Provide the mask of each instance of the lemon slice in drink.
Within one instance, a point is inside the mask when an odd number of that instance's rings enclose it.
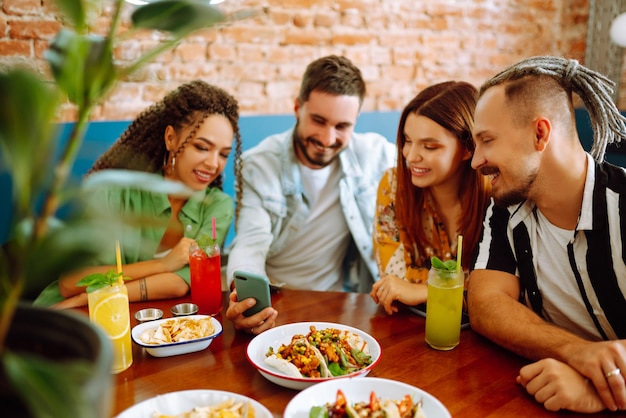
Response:
[[[99,325],[104,328],[107,334],[114,340],[122,337],[129,332],[130,324],[128,310],[128,296],[123,293],[116,293],[104,298],[98,302],[93,311],[94,317]]]

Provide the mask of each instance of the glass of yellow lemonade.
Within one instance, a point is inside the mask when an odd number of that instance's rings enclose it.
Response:
[[[460,336],[463,300],[464,282],[464,273],[459,270],[451,270],[439,269],[432,267],[429,271],[427,284],[428,288],[426,312],[425,339],[428,345],[435,349],[442,350],[450,350],[456,347],[460,341]]]
[[[130,328],[129,302],[127,288],[123,283],[116,283],[88,293],[88,303],[90,320],[102,327],[109,336],[113,347],[114,358],[112,373],[118,373],[127,369],[132,363],[132,348]]]

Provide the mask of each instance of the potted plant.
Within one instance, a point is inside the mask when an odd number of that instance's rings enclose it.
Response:
[[[110,417],[111,350],[106,337],[82,315],[31,307],[20,302],[24,293],[34,288],[41,288],[62,273],[86,264],[98,252],[93,239],[93,221],[79,215],[68,217],[61,222],[56,219],[59,208],[70,200],[80,205],[80,194],[69,193],[66,181],[80,147],[94,107],[104,99],[118,80],[125,78],[159,54],[169,49],[191,32],[224,21],[226,16],[206,1],[192,0],[161,0],[138,7],[132,12],[130,28],[122,33],[119,29],[124,0],[114,0],[114,11],[108,34],[99,37],[90,33],[90,9],[101,3],[88,0],[54,0],[66,22],[44,55],[54,80],[50,82],[27,70],[13,69],[0,74],[0,173],[9,174],[12,190],[9,240],[0,247],[0,403],[10,416],[83,417]],[[142,29],[160,30],[168,34],[167,39],[126,66],[120,66],[113,60],[113,52],[119,41]],[[77,119],[68,138],[59,148],[55,119],[60,100],[70,100],[77,108]],[[133,182],[133,178],[124,178],[121,182]]]

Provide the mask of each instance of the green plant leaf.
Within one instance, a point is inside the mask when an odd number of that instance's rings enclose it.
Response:
[[[169,32],[179,38],[181,38],[196,30],[212,26],[225,20],[225,16],[220,10],[201,1],[187,0],[162,0],[141,6],[134,11],[131,17],[133,25],[138,28],[151,29]]]
[[[89,45],[85,38],[80,36],[74,31],[63,27],[53,39],[50,44],[48,49],[44,52],[44,58],[48,61],[53,75],[58,86],[68,97],[70,101],[81,107],[85,104],[82,100],[84,96],[83,92],[84,80],[83,67],[89,53],[88,49]]]
[[[73,27],[82,32],[86,27],[86,12],[84,2],[83,0],[55,0],[55,3],[59,8],[62,13],[69,21]]]
[[[81,107],[88,107],[99,101],[114,83],[116,79],[116,70],[114,65],[111,44],[109,40],[100,36],[78,34],[72,30],[64,28],[57,35],[50,44],[49,48],[44,53],[44,57],[48,62],[57,83],[63,92],[67,94],[70,101]]]
[[[2,356],[2,360],[7,377],[31,411],[34,417],[43,418],[83,417],[88,418],[94,416],[94,409],[88,404],[81,388],[81,383],[88,377],[91,370],[86,362],[77,360],[72,362],[55,363],[51,361],[47,361],[39,357],[12,353],[7,351]]]
[[[102,243],[102,236],[106,237],[109,232],[106,227],[87,219],[69,219],[64,222],[52,223],[47,234],[42,239],[38,240],[30,246],[28,251],[24,252],[25,245],[19,245],[22,249],[22,254],[16,252],[15,256],[22,257],[22,262],[24,266],[24,274],[28,292],[36,293],[41,290],[57,277],[70,271],[92,265],[103,252]]]
[[[55,127],[52,123],[58,102],[55,90],[36,76],[23,70],[15,70],[5,73],[0,73],[0,158],[11,176],[13,196],[13,216],[18,219],[32,215],[35,198],[50,171],[51,158],[54,147]]]
[[[184,198],[190,197],[194,191],[180,182],[164,179],[162,175],[150,173],[126,170],[121,170],[109,169],[97,172],[88,176],[83,183],[83,189],[86,191],[93,191],[101,187],[109,188],[113,186],[124,187],[138,187],[142,190],[162,194],[166,194]]]

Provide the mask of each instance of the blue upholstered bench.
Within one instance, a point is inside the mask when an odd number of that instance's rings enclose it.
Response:
[[[69,181],[77,184],[94,162],[120,135],[131,121],[112,121],[110,122],[92,122],[87,130],[85,138],[72,170]],[[286,130],[291,127],[295,120],[293,115],[269,115],[267,116],[245,116],[240,118],[240,130],[244,151],[254,146],[267,136]],[[394,143],[400,112],[363,112],[360,117],[356,126],[358,132],[365,132],[372,131],[380,133]],[[10,200],[11,187],[9,176],[2,169],[1,160],[0,163],[0,243],[6,242],[10,212]],[[234,197],[234,179],[233,162],[230,158],[225,170],[224,191]],[[70,132],[71,124],[61,124],[60,143],[66,139]],[[234,233],[232,226],[226,240],[227,245],[231,241]]]
[[[71,174],[70,182],[78,183],[93,163],[119,136],[131,121],[114,121],[112,122],[95,122],[91,123],[86,133],[85,140],[80,150]],[[268,116],[242,116],[240,122],[240,129],[243,141],[244,150],[252,147],[267,136],[288,129],[294,122],[294,115],[270,115]],[[396,135],[400,112],[363,112],[359,118],[356,128],[356,132],[366,132],[371,131],[380,133],[390,141],[395,142]],[[11,187],[8,174],[2,170],[0,164],[0,243],[4,242],[7,238],[10,209],[10,200]],[[586,149],[590,149],[592,134],[591,125],[586,111],[579,109],[577,113],[577,123],[581,140]],[[621,148],[610,147],[607,157],[608,161],[626,168],[626,146]],[[226,175],[224,188],[225,192],[234,196],[234,186],[233,163],[231,158],[225,170]],[[64,123],[61,127],[61,142],[68,136],[71,125]],[[226,240],[227,244],[231,241],[234,234],[232,227]]]

